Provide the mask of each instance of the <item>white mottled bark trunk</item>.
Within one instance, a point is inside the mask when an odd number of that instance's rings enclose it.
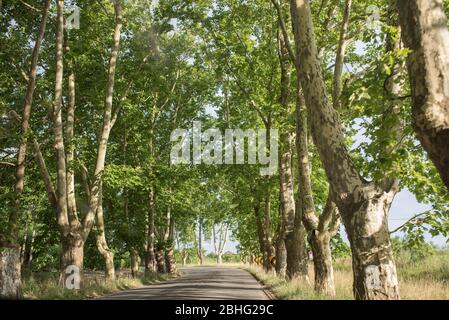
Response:
[[[21,284],[21,275],[20,252],[20,246],[12,246],[8,247],[0,247],[0,299],[19,299],[21,294],[20,292]]]
[[[291,6],[295,38],[301,83],[307,108],[311,116],[312,134],[329,181],[332,192],[332,197],[339,209],[351,244],[354,278],[354,294],[356,299],[399,299],[399,290],[395,265],[388,231],[387,216],[390,205],[397,190],[397,185],[388,179],[378,183],[367,183],[359,176],[359,171],[352,161],[346,148],[344,135],[339,115],[329,102],[317,50],[309,2],[305,0],[290,0]]]
[[[407,59],[409,75],[412,92],[412,108],[413,126],[419,140],[438,170],[444,183],[449,191],[449,63],[449,32],[446,15],[444,11],[442,0],[398,0],[397,5],[402,32],[403,43],[412,50]]]

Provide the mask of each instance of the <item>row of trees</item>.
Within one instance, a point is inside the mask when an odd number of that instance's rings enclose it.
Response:
[[[260,254],[265,268],[284,277],[308,280],[309,248],[313,256],[316,292],[335,295],[332,258],[343,244],[339,231],[342,222],[348,237],[353,263],[355,299],[398,299],[400,294],[388,227],[388,211],[396,193],[407,187],[419,200],[433,205],[433,209],[421,215],[419,225],[412,220],[401,228],[420,241],[424,231],[448,235],[448,142],[447,82],[444,71],[448,67],[446,6],[440,0],[384,1],[321,0],[255,1],[249,3],[233,0],[179,1],[33,1],[3,3],[1,20],[0,111],[2,118],[0,150],[0,195],[4,204],[0,210],[0,294],[11,297],[19,295],[21,267],[42,271],[58,261],[63,285],[68,266],[95,268],[102,265],[107,279],[113,280],[123,258],[136,276],[142,263],[147,272],[176,272],[175,251],[184,263],[193,249],[202,263],[205,237],[211,237],[219,264],[229,235],[239,242],[239,252],[249,261]],[[273,176],[260,176],[258,165],[170,165],[170,133],[177,128],[190,128],[193,121],[202,121],[203,127],[280,130],[279,171]],[[75,5],[80,9],[78,30],[67,22],[74,17],[63,9]]]

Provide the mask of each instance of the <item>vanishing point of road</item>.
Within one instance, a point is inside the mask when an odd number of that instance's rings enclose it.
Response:
[[[219,300],[234,300],[238,299],[247,300],[266,300],[270,299],[264,288],[251,274],[244,270],[236,268],[224,267],[191,267],[181,269],[182,275],[181,277],[156,284],[150,285],[135,289],[126,290],[104,296],[99,299],[105,300],[202,300],[206,299]]]

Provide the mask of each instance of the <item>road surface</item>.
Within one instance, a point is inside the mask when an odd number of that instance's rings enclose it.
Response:
[[[197,300],[210,299],[215,300],[236,299],[259,300],[268,300],[269,298],[265,292],[263,287],[251,274],[244,270],[235,268],[217,267],[193,267],[180,269],[183,275],[178,278],[157,284],[146,286],[140,288],[122,291],[101,297],[102,300],[184,300],[188,299]]]

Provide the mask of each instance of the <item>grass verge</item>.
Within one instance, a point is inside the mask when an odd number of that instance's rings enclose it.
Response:
[[[445,253],[443,254],[437,254],[418,260],[410,260],[400,255],[397,259],[397,265],[401,298],[405,300],[449,300],[449,255]],[[309,265],[309,281],[293,280],[292,281],[281,278],[271,273],[267,273],[260,267],[246,265],[241,267],[251,273],[273,293],[278,299],[287,300],[353,300],[352,287],[352,271],[350,259],[341,259],[334,262],[334,277],[336,292],[336,297],[330,297],[318,294],[314,291],[313,284],[313,266]]]
[[[123,290],[137,288],[147,285],[157,283],[178,277],[181,273],[171,274],[165,274],[151,273],[138,278],[134,278],[122,277],[118,278],[114,281],[105,281],[104,279],[92,278],[85,278],[81,289],[77,290],[70,290],[65,288],[58,284],[58,276],[54,274],[39,274],[29,276],[23,279],[22,287],[23,299],[56,300],[78,300],[96,298],[111,293]]]

